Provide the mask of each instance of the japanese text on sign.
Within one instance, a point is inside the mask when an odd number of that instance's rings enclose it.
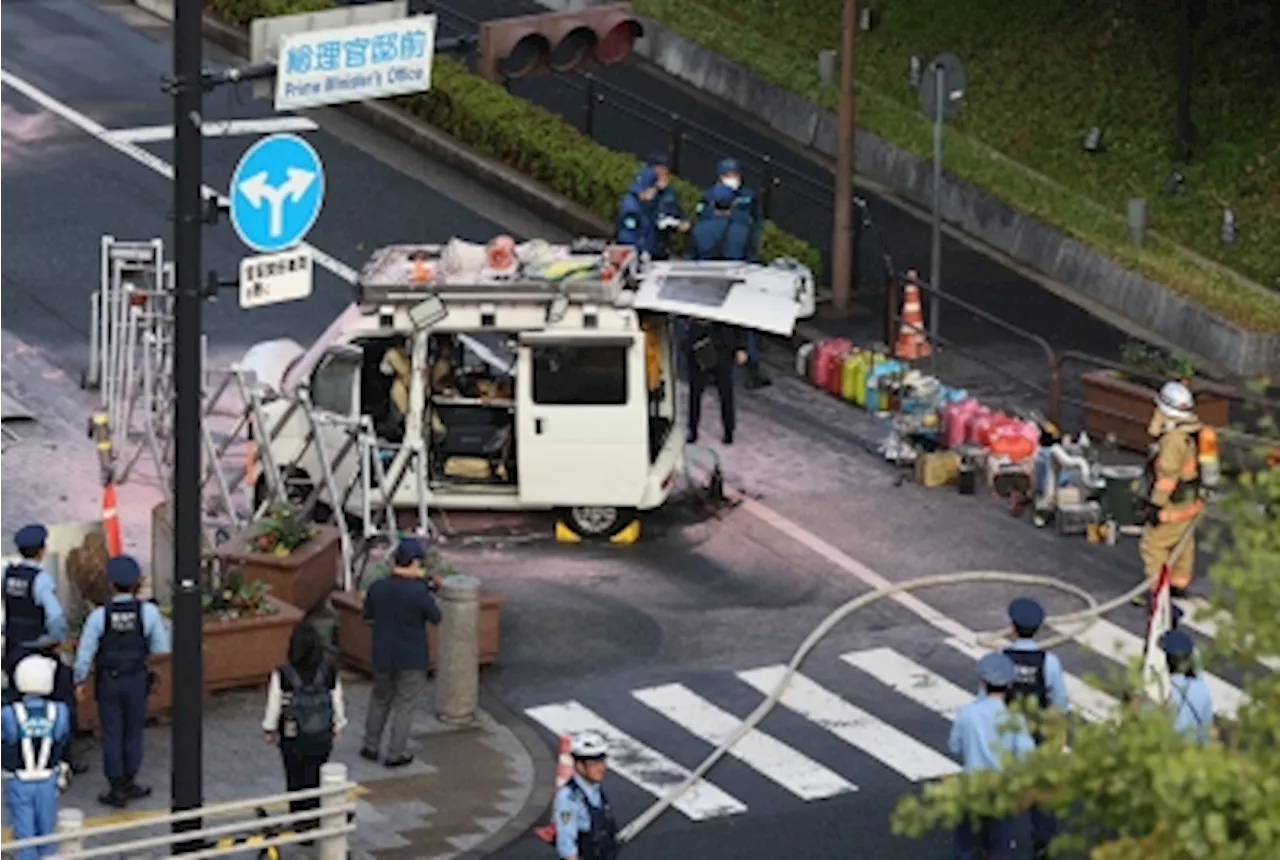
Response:
[[[313,263],[311,251],[305,248],[299,248],[280,253],[244,258],[240,266],[240,307],[251,308],[304,298],[311,294],[313,281]]]
[[[427,15],[376,24],[298,33],[280,39],[275,106],[279,111],[420,92],[429,89],[436,28],[436,16]]]

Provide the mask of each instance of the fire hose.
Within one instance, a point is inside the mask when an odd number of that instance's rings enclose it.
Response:
[[[1103,615],[1126,603],[1151,587],[1145,580],[1127,592],[1103,603],[1083,588],[1053,576],[1000,572],[967,572],[934,575],[916,578],[880,588],[847,601],[832,612],[804,639],[789,661],[779,682],[755,710],[745,718],[729,737],[706,757],[685,779],[624,827],[618,837],[623,843],[631,841],[696,784],[728,753],[752,731],[778,704],[792,679],[812,650],[841,622],[855,612],[881,600],[903,593],[926,589],[975,583],[999,583],[1050,588],[1079,597],[1086,605],[1085,609],[1072,613],[1049,617],[1045,623],[1059,631],[1042,642],[1041,647],[1047,649],[1079,637]],[[979,633],[974,638],[978,645],[994,649],[1001,647],[1007,638],[1002,632]],[[1185,534],[1170,554],[1166,567],[1172,566],[1189,542]],[[1194,533],[1203,514],[1199,514],[1186,535]]]

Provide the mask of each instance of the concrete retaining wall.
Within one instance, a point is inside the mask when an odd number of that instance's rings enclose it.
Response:
[[[1074,289],[1187,350],[1241,375],[1280,374],[1280,335],[1241,331],[1215,314],[1158,283],[1122,267],[1091,248],[1030,217],[957,178],[944,177],[942,209],[944,220],[993,248]],[[766,121],[775,130],[820,153],[834,157],[836,142],[836,117],[801,96],[774,85],[650,19],[645,19],[646,35],[637,45],[637,53],[674,77]],[[914,204],[928,208],[932,205],[932,171],[930,163],[863,130],[857,137],[856,170]],[[558,11],[578,10],[608,0],[538,0],[543,6]],[[1240,289],[1266,289],[1242,281]]]

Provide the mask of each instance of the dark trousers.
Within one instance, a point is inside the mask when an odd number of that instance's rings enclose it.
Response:
[[[320,787],[320,768],[329,760],[333,748],[320,753],[298,751],[286,742],[280,746],[285,775],[287,792],[303,791]],[[320,797],[289,801],[290,812],[296,813],[320,808]],[[292,827],[296,831],[310,830],[318,827],[318,819],[296,820]]]
[[[96,677],[96,696],[102,733],[104,773],[109,781],[135,776],[140,768],[142,753],[142,738],[146,715],[148,673],[144,671],[132,675],[113,678],[103,672]]]
[[[709,382],[715,386],[720,404],[722,426],[725,433],[730,434],[734,432],[736,421],[733,378],[734,364],[722,361],[709,371],[699,370],[691,358],[689,365],[689,387],[688,430],[691,435],[696,435],[699,428],[703,395]]]
[[[1038,850],[1046,848],[1058,832],[1058,822],[1055,815],[1051,811],[1032,806],[1030,810],[1031,835],[1034,849]]]
[[[1011,847],[1015,834],[1016,818],[983,818],[977,828],[966,821],[957,826],[954,839],[954,860],[1012,860],[1013,854]]]

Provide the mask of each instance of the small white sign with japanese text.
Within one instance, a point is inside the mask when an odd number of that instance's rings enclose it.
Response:
[[[282,37],[278,46],[275,107],[278,111],[291,110],[402,95],[429,90],[437,20],[435,15],[423,15],[380,23],[298,33]]]
[[[240,307],[247,309],[305,298],[311,295],[313,284],[313,263],[311,250],[304,248],[294,248],[283,252],[244,258],[240,265]]]

